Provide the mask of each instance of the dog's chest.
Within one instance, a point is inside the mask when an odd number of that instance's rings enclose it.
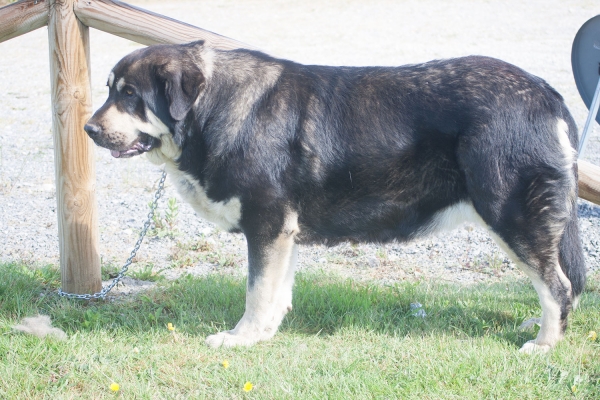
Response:
[[[239,229],[239,223],[241,216],[241,203],[238,197],[233,197],[225,201],[216,202],[209,198],[204,187],[191,175],[174,168],[167,167],[167,170],[183,200],[190,204],[195,211],[203,218],[216,224],[221,228],[228,231]]]

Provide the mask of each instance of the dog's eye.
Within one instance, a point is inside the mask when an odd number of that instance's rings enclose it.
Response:
[[[130,97],[134,95],[134,91],[132,89],[126,88],[125,90],[125,94]]]

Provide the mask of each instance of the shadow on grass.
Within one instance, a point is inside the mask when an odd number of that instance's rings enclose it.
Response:
[[[325,275],[298,274],[294,295],[294,309],[284,320],[280,331],[311,335],[331,335],[342,329],[355,327],[392,336],[425,335],[439,332],[457,336],[474,337],[490,335],[518,346],[534,337],[533,333],[518,332],[517,327],[523,320],[537,315],[541,312],[535,291],[528,283],[515,281],[489,285],[464,286],[432,283],[404,283],[387,287],[359,283]],[[205,335],[233,327],[244,311],[245,281],[225,276],[192,277],[187,276],[126,300],[89,302],[62,299],[54,294],[59,284],[59,273],[53,268],[32,269],[14,264],[0,264],[0,317],[12,323],[23,317],[43,313],[52,316],[53,324],[67,332],[99,330],[141,332],[163,328],[170,322],[176,325],[179,331],[192,335]],[[427,315],[423,318],[414,316],[409,304],[421,302]]]

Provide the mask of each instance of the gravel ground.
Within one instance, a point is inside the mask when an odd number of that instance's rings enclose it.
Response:
[[[549,81],[564,97],[581,129],[588,113],[575,87],[570,64],[571,43],[579,27],[598,12],[593,1],[556,0],[504,1],[463,0],[444,2],[437,0],[314,1],[215,1],[210,2],[184,1],[161,2],[145,1],[131,3],[251,44],[271,54],[305,63],[340,65],[397,65],[472,54],[493,56],[515,64]],[[0,44],[0,201],[1,261],[17,260],[35,264],[58,263],[58,249],[47,40],[47,28],[42,29]],[[467,283],[495,280],[502,276],[520,274],[484,231],[467,225],[448,233],[407,244],[341,246],[326,248],[321,246],[303,247],[300,254],[300,269],[333,269],[345,275],[384,282],[425,278]],[[127,258],[148,210],[161,170],[139,157],[126,160],[114,160],[106,150],[98,149],[96,159],[100,230],[100,252],[104,264],[118,266]],[[200,274],[215,270],[242,274],[247,263],[244,236],[225,233],[196,217],[190,207],[178,201],[178,214],[171,229],[146,239],[134,265],[139,270],[152,266],[170,278],[185,273]],[[107,94],[105,83],[110,68],[123,56],[140,45],[92,29],[91,33],[93,102],[95,109],[102,104]],[[600,271],[600,207],[581,200],[579,207],[581,231],[588,269]],[[596,130],[592,135],[584,158],[600,166],[600,137]],[[179,199],[168,180],[165,198]],[[163,199],[159,209],[163,217],[168,207]]]

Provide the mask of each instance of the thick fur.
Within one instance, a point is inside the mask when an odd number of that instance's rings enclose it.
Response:
[[[290,307],[298,243],[381,242],[409,240],[469,220],[488,228],[499,244],[530,277],[542,301],[542,325],[538,338],[522,346],[524,351],[548,350],[560,340],[566,327],[567,317],[584,287],[585,271],[576,218],[577,170],[575,150],[578,139],[575,125],[560,95],[541,79],[503,61],[474,56],[399,67],[346,67],[306,66],[248,50],[217,51],[197,42],[185,45],[160,45],[136,51],[122,59],[109,74],[109,98],[84,127],[97,144],[110,149],[114,157],[127,157],[147,152],[149,160],[165,165],[181,194],[199,214],[231,231],[243,231],[248,241],[249,271],[245,314],[233,330],[210,336],[206,342],[213,346],[250,345],[273,336]]]

